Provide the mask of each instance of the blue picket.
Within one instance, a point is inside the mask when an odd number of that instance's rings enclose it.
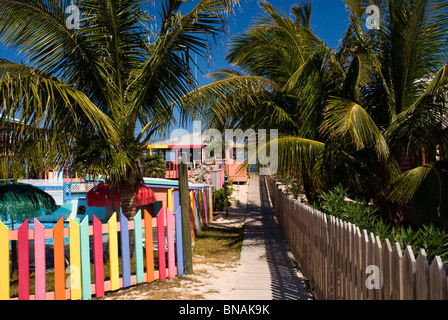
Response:
[[[129,238],[129,234],[128,219],[120,211],[120,230],[121,250],[122,266],[122,270],[123,288],[131,286],[131,280],[130,261]]]
[[[181,210],[181,206],[178,206],[175,212],[175,232],[176,244],[177,266],[177,272],[179,276],[182,276],[184,273],[183,252],[182,231],[182,221]]]

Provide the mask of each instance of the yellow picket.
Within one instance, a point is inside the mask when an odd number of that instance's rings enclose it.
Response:
[[[9,253],[9,230],[0,220],[0,300],[10,300],[10,274],[9,260],[10,262]]]
[[[78,223],[70,216],[69,223],[70,247],[70,282],[71,296],[71,300],[77,300],[81,299],[82,295],[81,286],[81,260],[80,237],[80,231]]]
[[[110,290],[113,291],[120,289],[119,278],[119,270],[118,247],[117,224],[116,212],[111,217],[108,222],[109,243],[110,267]]]

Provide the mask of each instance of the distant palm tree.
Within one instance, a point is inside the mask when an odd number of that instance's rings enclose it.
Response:
[[[146,155],[144,160],[145,164],[143,168],[143,172],[145,176],[156,178],[165,178],[166,174],[166,163],[162,154],[156,154],[152,155]]]
[[[188,115],[200,116],[205,101],[215,100],[238,87],[245,87],[245,82],[234,79],[199,88],[192,72],[195,54],[206,58],[216,39],[225,29],[227,15],[239,0],[204,0],[191,2],[182,0],[163,0],[159,18],[149,15],[141,7],[151,1],[135,0],[87,0],[77,3],[81,16],[79,28],[67,28],[67,7],[73,3],[67,0],[0,0],[0,39],[7,47],[20,49],[29,60],[30,65],[0,60],[0,78],[1,120],[14,115],[20,116],[20,123],[9,134],[9,147],[15,151],[2,159],[3,176],[14,176],[8,163],[32,164],[46,168],[71,164],[80,170],[105,175],[112,189],[116,188],[121,196],[123,213],[130,219],[136,214],[135,197],[142,175],[143,156],[147,144],[156,132],[161,133],[176,121],[176,108],[184,118]],[[214,110],[219,114],[219,107]]]

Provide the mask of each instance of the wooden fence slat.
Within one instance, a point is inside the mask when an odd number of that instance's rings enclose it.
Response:
[[[117,215],[115,212],[111,217],[108,222],[109,246],[110,275],[110,290],[113,291],[120,289],[119,274],[119,270],[118,247],[117,224]]]
[[[429,272],[429,266],[425,250],[421,249],[416,261],[416,300],[429,300],[429,285],[430,281]]]
[[[416,262],[414,254],[411,247],[407,245],[403,258],[403,262],[402,266],[403,270],[402,272],[403,286],[403,298],[406,300],[416,300]]]
[[[100,297],[104,296],[104,267],[102,235],[102,224],[100,220],[93,214],[92,220],[93,218],[93,248],[94,262],[95,284],[95,296]]]
[[[27,218],[18,229],[18,264],[19,300],[30,300],[30,289],[29,258],[29,221]]]
[[[363,288],[365,287],[363,281],[364,277],[363,262],[363,254],[362,256],[363,250],[362,251],[363,243],[363,239],[360,228],[356,226],[355,233],[356,254],[355,258],[356,262],[355,264],[356,282],[356,300],[360,300],[363,299]]]
[[[86,215],[79,225],[80,235],[80,240],[81,262],[81,278],[82,300],[91,300],[91,283],[90,260],[90,250],[89,227],[89,217]]]
[[[213,219],[213,191],[211,187],[209,189],[209,203],[210,209],[209,207],[210,221],[214,220]]]
[[[194,242],[196,230],[195,221],[194,206],[192,194],[193,190],[189,192],[190,199],[189,218],[190,229],[191,235],[191,241]]]
[[[205,224],[208,225],[209,221],[208,217],[208,213],[207,198],[208,200],[207,193],[207,188],[203,189],[202,190],[202,204],[204,212],[204,214]]]
[[[159,280],[162,281],[166,280],[166,268],[165,245],[165,235],[164,224],[165,208],[162,208],[159,212],[157,216],[157,230],[158,250],[159,272]]]
[[[130,262],[129,239],[129,231],[128,220],[124,214],[120,212],[120,229],[121,251],[121,256],[123,287],[127,287],[131,286],[131,279]]]
[[[70,282],[71,296],[71,300],[79,300],[82,298],[81,281],[81,260],[80,237],[80,232],[78,223],[71,217],[69,219],[70,247]]]
[[[54,247],[54,282],[55,290],[54,296],[55,300],[66,300],[65,285],[65,259],[64,236],[64,219],[61,217],[58,222],[54,225],[53,229]]]
[[[402,251],[399,243],[396,242],[393,248],[391,260],[391,300],[403,300],[403,292],[402,269]]]
[[[375,286],[376,284],[377,278],[380,274],[376,274],[376,268],[379,267],[376,260],[375,253],[376,240],[374,234],[370,232],[369,234],[368,232],[368,250],[366,258],[366,264],[364,272],[366,275],[366,281],[365,286],[367,286],[367,268],[370,266],[374,268],[373,272],[369,275],[373,276],[371,283],[373,286],[373,288],[367,288],[367,298],[370,300],[375,300],[375,294],[376,290]]]
[[[171,210],[170,209],[166,209],[166,214],[167,236],[167,244],[168,266],[168,277],[171,279],[175,277],[175,259],[174,238],[174,216]]]
[[[4,223],[0,221],[0,300],[9,300],[10,298],[10,257],[9,250],[10,252],[9,245],[9,229]]]
[[[430,300],[447,300],[447,294],[446,289],[447,291],[446,275],[441,258],[438,256],[436,256],[433,261],[431,265],[429,270],[430,276]]]
[[[145,237],[145,240],[146,266],[147,282],[149,283],[155,280],[154,268],[154,264],[153,241],[153,235],[152,218],[148,212],[148,211],[144,210]]]
[[[197,190],[196,194],[197,210],[199,218],[199,232],[203,227],[204,225],[202,207],[202,200],[201,196],[202,192],[201,190]]]
[[[175,228],[176,244],[177,266],[177,273],[180,277],[184,274],[183,255],[182,234],[182,225],[181,208],[182,207],[178,206],[175,213]]]
[[[377,237],[376,235],[375,247],[374,245],[375,259],[376,265],[378,266],[380,273],[379,275],[380,279],[379,278],[380,284],[380,289],[375,290],[375,299],[378,300],[383,300],[382,289],[384,283],[383,272],[382,249],[382,245],[381,240],[378,235]]]
[[[354,241],[353,237],[354,231],[353,232],[354,225],[350,223],[348,223],[347,228],[347,242],[346,240],[347,246],[347,265],[348,263],[347,272],[347,299],[349,300],[353,300],[354,298],[354,278],[353,257],[353,241]]]
[[[35,277],[35,300],[46,300],[46,265],[45,242],[45,228],[35,217],[34,222],[34,245]]]
[[[136,280],[137,284],[144,282],[144,262],[143,258],[142,235],[142,227],[141,210],[139,210],[134,218],[134,238],[135,248]]]
[[[392,254],[393,250],[390,242],[389,239],[385,239],[382,254],[383,268],[382,266],[383,281],[382,292],[384,301],[385,300],[390,300],[392,296],[392,274],[391,270],[392,266]]]
[[[365,230],[361,232],[358,227],[342,221],[330,215],[326,215],[294,200],[284,194],[279,183],[269,176],[266,181],[273,208],[282,232],[302,272],[309,281],[310,286],[317,299],[337,299],[406,300],[448,299],[448,278],[440,257],[436,257],[433,263],[429,266],[425,251],[421,250],[417,260],[411,248],[406,246],[404,254],[398,242],[392,246],[388,238],[383,241],[384,245],[379,237]],[[365,280],[374,281],[370,284]]]

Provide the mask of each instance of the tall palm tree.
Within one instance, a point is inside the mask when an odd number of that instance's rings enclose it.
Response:
[[[436,209],[440,216],[446,182],[444,170],[447,142],[447,117],[446,36],[448,32],[448,4],[444,1],[414,0],[401,1],[395,0],[374,1],[346,0],[350,15],[350,25],[337,51],[326,47],[309,29],[305,12],[312,12],[308,6],[294,8],[294,18],[279,14],[268,2],[261,2],[267,15],[257,20],[249,30],[233,40],[230,47],[229,60],[247,73],[265,77],[276,83],[278,90],[273,90],[264,95],[267,105],[276,105],[286,116],[273,122],[270,113],[244,111],[242,115],[249,115],[247,123],[269,123],[283,130],[284,137],[279,140],[279,167],[286,172],[313,179],[313,183],[305,188],[310,201],[316,196],[309,191],[318,188],[329,188],[340,183],[374,201],[384,216],[398,223],[401,219],[397,204],[423,198],[416,195],[429,186],[436,187]],[[422,160],[423,150],[427,159],[435,160],[436,151],[440,160],[403,173],[400,165],[403,155]],[[366,8],[374,2],[380,10],[380,29],[365,29]]]
[[[247,126],[268,129],[277,128],[282,137],[279,141],[280,170],[303,181],[305,192],[312,203],[316,200],[318,182],[310,172],[316,162],[325,140],[318,128],[322,122],[325,102],[331,94],[338,93],[344,78],[333,52],[309,29],[312,9],[311,4],[296,5],[292,9],[292,17],[279,13],[269,2],[263,1],[259,3],[266,13],[256,19],[248,31],[237,36],[230,41],[228,56],[229,62],[239,67],[244,74],[254,75],[268,79],[273,83],[267,92],[257,93],[250,103],[257,102],[257,108],[242,108],[236,117],[241,127]],[[221,72],[214,76],[233,76],[229,71]]]
[[[237,78],[199,88],[192,72],[195,54],[207,58],[216,40],[225,29],[227,16],[239,0],[202,0],[193,2],[181,0],[161,0],[160,16],[156,17],[143,10],[149,1],[139,0],[88,0],[77,3],[81,16],[79,28],[67,28],[67,7],[73,3],[67,0],[0,0],[0,39],[6,46],[21,50],[29,60],[29,65],[0,60],[0,74],[1,120],[16,115],[20,115],[20,123],[10,131],[11,151],[1,158],[8,175],[13,175],[7,162],[30,163],[47,167],[71,164],[80,169],[106,175],[112,188],[117,188],[122,200],[122,211],[130,219],[136,214],[135,197],[141,177],[141,166],[148,141],[158,132],[162,132],[176,121],[176,109],[185,118],[187,114],[195,116],[201,114],[203,104],[210,99],[218,101],[225,93],[245,84]],[[219,113],[219,102],[215,110]]]

